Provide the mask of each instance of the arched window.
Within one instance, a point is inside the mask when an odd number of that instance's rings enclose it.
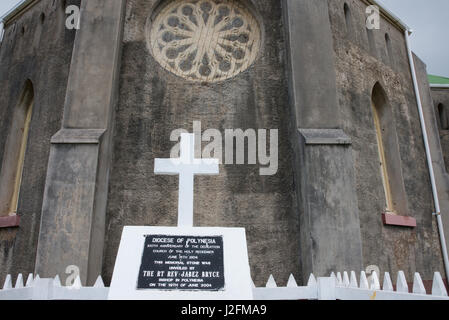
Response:
[[[5,216],[17,213],[17,209],[26,149],[32,113],[34,98],[34,92],[32,83],[28,80],[26,82],[17,106],[13,111],[12,121],[5,147],[0,175],[0,216]]]
[[[367,35],[368,39],[369,48],[372,55],[375,56],[376,56],[376,45],[373,30],[366,28]]]
[[[385,92],[380,84],[377,82],[373,89],[371,98],[372,102],[372,111],[376,134],[379,157],[380,170],[382,177],[384,192],[385,192],[386,212],[390,213],[407,214],[407,206],[404,182],[402,175],[400,154],[398,141],[393,112],[389,103]]]
[[[350,9],[348,4],[346,3],[344,3],[344,10],[345,20],[347,32],[349,34],[353,33],[352,32],[352,19]]]
[[[449,130],[449,119],[447,110],[445,106],[441,103],[438,106],[438,112],[439,116],[440,128],[442,130]]]
[[[386,101],[384,96],[383,91],[380,85],[376,84],[373,91],[372,99],[373,115],[376,132],[377,141],[380,163],[382,177],[385,194],[386,202],[386,207],[387,211],[394,211],[394,207],[392,197],[387,166],[387,162],[386,157],[384,143],[383,141],[385,128],[383,128],[381,121],[382,114],[384,110]]]
[[[394,57],[392,47],[391,41],[390,37],[388,33],[386,33],[385,36],[385,40],[387,51],[387,55],[389,60],[392,65],[394,64]]]

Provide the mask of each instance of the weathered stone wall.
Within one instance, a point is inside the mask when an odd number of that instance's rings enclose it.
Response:
[[[363,247],[363,258],[365,265],[377,265],[381,271],[389,271],[394,274],[399,270],[403,270],[411,276],[413,272],[418,271],[428,280],[432,279],[432,272],[443,271],[442,260],[436,223],[432,213],[434,209],[422,135],[417,106],[415,98],[403,32],[382,18],[380,30],[373,30],[370,35],[365,26],[365,5],[362,1],[354,0],[346,1],[350,9],[351,28],[347,28],[345,20],[343,0],[329,1],[330,19],[333,31],[337,78],[337,87],[344,130],[352,139],[355,165]],[[380,83],[386,92],[393,112],[398,139],[401,165],[405,188],[409,216],[416,218],[418,226],[413,229],[383,225],[381,215],[385,208],[385,195],[382,182],[375,128],[371,106],[371,93],[376,82]],[[385,37],[386,32],[391,40],[391,51],[388,55]]]
[[[0,165],[1,165],[7,136],[10,128],[13,111],[18,102],[26,80],[30,78],[34,87],[34,105],[20,193],[18,212],[21,218],[20,228],[0,229],[0,283],[8,272],[16,275],[20,272],[25,274],[34,272],[35,257],[40,223],[40,218],[51,136],[60,128],[75,32],[65,28],[65,14],[62,1],[42,0],[5,27],[5,35],[0,50],[0,120]],[[80,1],[73,0],[66,3],[79,5]]]
[[[136,225],[175,226],[177,219],[178,178],[174,176],[154,176],[154,158],[168,158],[173,145],[170,141],[170,131],[181,127],[192,132],[192,121],[201,121],[203,129],[216,128],[224,134],[224,129],[279,129],[279,171],[275,176],[259,176],[259,165],[221,165],[219,176],[195,178],[195,226],[246,227],[247,233],[250,261],[254,281],[259,285],[265,282],[271,273],[284,285],[290,272],[299,277],[298,223],[295,209],[296,201],[294,190],[288,131],[288,95],[285,74],[285,48],[282,26],[282,14],[280,0],[254,1],[254,6],[260,17],[265,31],[260,55],[249,69],[233,78],[219,83],[193,83],[176,76],[162,68],[149,52],[145,36],[145,26],[157,1],[132,0],[127,2],[127,7],[121,75],[119,105],[117,110],[114,158],[111,175],[107,217],[107,234],[104,269],[105,279],[110,280],[123,226]]]
[[[445,234],[449,234],[449,175],[446,169],[444,149],[442,147],[442,141],[440,138],[440,131],[439,116],[435,111],[435,109],[431,91],[428,81],[427,67],[415,54],[414,56],[415,66],[416,70],[424,117],[426,125],[426,130],[431,154],[436,187],[437,189],[439,205],[443,228]],[[449,240],[446,236],[446,246],[449,246]]]

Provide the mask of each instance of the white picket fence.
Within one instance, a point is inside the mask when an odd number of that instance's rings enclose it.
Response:
[[[298,286],[292,274],[286,287],[278,287],[273,276],[270,276],[265,287],[253,287],[254,300],[449,300],[447,292],[440,273],[435,273],[433,281],[432,294],[427,294],[423,282],[419,273],[415,273],[411,294],[403,271],[399,271],[397,278],[395,291],[389,272],[385,273],[382,289],[377,275],[374,271],[367,279],[366,272],[361,272],[359,283],[355,272],[332,273],[330,277],[321,277],[316,279],[314,275],[310,276],[307,286]],[[0,300],[106,300],[109,289],[105,287],[100,276],[93,287],[82,287],[79,276],[71,287],[62,287],[58,276],[53,279],[44,279],[37,276],[29,275],[24,285],[23,277],[20,273],[13,287],[12,278],[8,275],[2,290],[0,290]]]
[[[434,276],[431,296],[427,294],[424,285],[419,273],[415,273],[413,282],[412,293],[410,293],[406,278],[404,272],[400,271],[397,276],[396,291],[394,289],[390,275],[387,271],[385,274],[382,289],[376,272],[374,272],[367,278],[366,273],[362,271],[360,275],[360,282],[357,281],[356,272],[352,272],[336,273],[332,273],[330,277],[324,277],[316,279],[314,275],[310,275],[307,286],[298,286],[292,274],[286,287],[278,287],[273,277],[270,277],[265,287],[253,289],[254,300],[449,300],[445,286],[440,273],[436,272]]]
[[[12,284],[12,279],[10,275],[7,276],[2,290],[0,290],[0,300],[107,300],[109,289],[105,287],[101,277],[99,277],[93,287],[83,287],[79,277],[77,277],[72,286],[62,286],[59,277],[57,276],[53,279],[40,278],[39,276],[33,277],[33,273],[29,275],[24,286],[22,274],[19,274],[14,288]]]

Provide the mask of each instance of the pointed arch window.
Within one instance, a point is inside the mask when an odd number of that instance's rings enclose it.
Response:
[[[394,206],[392,198],[391,189],[388,172],[387,165],[387,161],[385,151],[384,143],[383,141],[385,129],[382,127],[381,118],[381,111],[380,109],[382,105],[378,97],[374,98],[374,93],[373,95],[372,104],[374,124],[375,126],[377,142],[381,172],[383,185],[385,194],[386,204],[386,212],[394,212]]]
[[[17,106],[13,109],[12,121],[6,142],[0,174],[0,216],[10,216],[17,214],[19,196],[28,138],[32,114],[34,99],[34,92],[32,83],[28,80],[26,82]]]
[[[402,174],[399,146],[393,112],[388,100],[385,92],[380,84],[377,82],[373,89],[372,94],[371,101],[373,117],[376,134],[379,157],[380,171],[382,176],[383,186],[385,194],[385,205],[386,213],[405,215],[408,213],[404,181]]]
[[[352,18],[350,9],[348,4],[346,3],[344,3],[344,10],[345,22],[346,26],[347,34],[351,35],[352,33]]]
[[[374,34],[373,30],[366,28],[367,35],[368,39],[369,47],[371,53],[374,57],[376,54],[376,45],[375,41]]]
[[[386,33],[385,36],[385,40],[387,52],[387,56],[389,60],[391,65],[394,65],[395,63],[393,50],[391,41],[390,37],[388,33]]]

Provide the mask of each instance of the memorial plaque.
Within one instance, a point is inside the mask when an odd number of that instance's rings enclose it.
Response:
[[[178,227],[124,227],[108,296],[110,300],[128,299],[183,300],[252,300],[253,294],[248,257],[245,230],[241,228],[193,227],[193,183],[195,175],[212,175],[220,173],[218,159],[195,159],[194,151],[195,138],[194,134],[181,134],[180,159],[155,159],[155,174],[179,175]]]
[[[110,300],[219,300],[252,300],[253,292],[247,250],[245,230],[241,228],[193,227],[143,227],[134,226],[124,228],[118,252],[108,296]]]
[[[201,236],[157,235],[146,235],[144,245],[138,278],[137,285],[137,289],[142,290],[174,290],[195,291],[199,290],[212,291],[219,291],[225,289],[223,237],[221,236]]]

